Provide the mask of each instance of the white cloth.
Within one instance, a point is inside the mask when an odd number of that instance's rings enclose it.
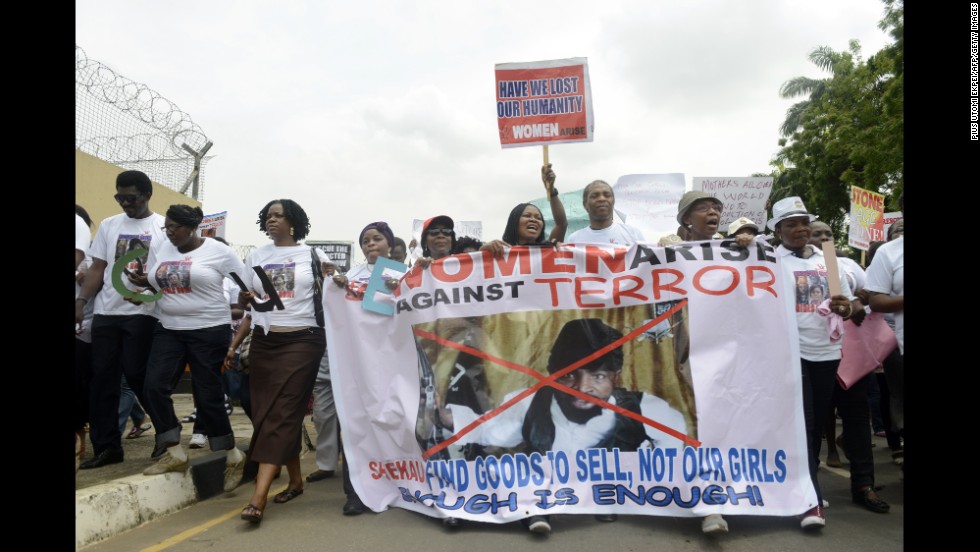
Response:
[[[91,232],[88,226],[82,217],[76,214],[75,223],[75,237],[76,249],[87,254],[90,247],[91,239]]]
[[[167,239],[155,249],[155,263],[151,265],[148,273],[151,283],[164,295],[157,303],[157,315],[164,328],[175,330],[188,330],[205,328],[228,324],[231,317],[230,304],[225,294],[224,283],[230,272],[244,274],[244,265],[231,248],[215,240],[205,239],[199,248],[183,254]]]
[[[779,255],[784,277],[791,285],[786,287],[796,292],[785,296],[793,306],[799,331],[801,358],[812,361],[837,360],[841,358],[842,340],[831,341],[827,320],[817,312],[817,307],[830,297],[825,258],[821,250],[811,245],[806,245],[813,253],[807,260],[793,255],[791,251],[780,244],[775,253]],[[837,264],[841,287],[841,294],[853,300],[854,296],[844,269],[841,264]],[[810,290],[816,286],[822,287],[822,295],[815,304],[810,302]],[[798,282],[802,277],[808,281],[808,286],[804,292],[791,284]]]
[[[76,250],[83,252],[85,256],[83,261],[79,265],[76,270],[76,276],[80,272],[85,272],[91,264],[92,259],[89,253],[91,238],[91,233],[89,227],[80,216],[76,214],[75,236],[76,246]],[[86,343],[91,343],[91,324],[94,313],[95,298],[86,301],[83,311],[83,322],[82,326],[83,330],[81,334],[76,334],[76,338]],[[80,295],[81,288],[76,277],[76,298]]]
[[[869,291],[892,295],[904,296],[904,235],[882,245],[877,251],[872,262],[867,271],[867,279],[865,288]],[[904,355],[904,311],[899,311],[894,314],[895,331],[901,353]]]
[[[572,233],[567,239],[567,243],[606,244],[630,245],[645,241],[643,234],[639,229],[620,222],[614,221],[612,225],[601,230],[595,230],[587,226]]]
[[[270,243],[255,250],[250,254],[246,262],[246,275],[241,278],[262,300],[269,300],[258,277],[251,268],[259,265],[274,284],[285,310],[275,309],[265,312],[252,311],[253,324],[260,326],[267,332],[273,327],[314,327],[318,326],[315,318],[311,250],[310,246],[302,244],[294,246],[280,247]],[[313,249],[321,262],[329,261],[329,257],[317,249]]]
[[[838,264],[845,272],[852,291],[855,292],[864,288],[866,284],[866,277],[864,269],[855,261],[848,257],[837,257]]]
[[[552,450],[574,451],[593,447],[603,440],[615,427],[617,413],[602,407],[600,414],[581,424],[569,421],[553,397],[549,410],[556,429]],[[490,421],[479,425],[456,442],[461,445],[470,443],[506,447],[515,447],[523,441],[522,429],[525,417],[531,405],[533,393],[507,409]],[[644,392],[640,403],[641,415],[686,435],[687,431],[683,414],[672,408],[665,400]],[[455,404],[446,404],[447,408],[452,411],[454,431],[458,431],[476,420],[480,416],[468,407]],[[685,445],[681,440],[648,425],[644,425],[648,436],[657,448],[668,447],[680,449]],[[526,390],[522,389],[506,394],[502,404]],[[614,396],[610,396],[607,402],[617,404]]]
[[[103,278],[104,284],[95,299],[95,314],[106,315],[124,315],[145,314],[156,315],[153,301],[138,305],[125,301],[114,288],[111,279],[112,267],[116,260],[129,251],[131,241],[138,239],[150,253],[128,264],[127,268],[134,272],[152,261],[154,247],[167,240],[163,229],[165,217],[156,213],[142,219],[134,219],[123,213],[105,219],[101,222],[89,252],[94,259],[101,259],[107,263]],[[137,290],[123,274],[122,282],[128,289]]]

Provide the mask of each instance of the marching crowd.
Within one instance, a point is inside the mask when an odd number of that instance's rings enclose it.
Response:
[[[174,411],[172,394],[184,370],[189,367],[195,407],[195,445],[226,453],[225,491],[238,487],[251,462],[255,488],[240,518],[254,524],[262,521],[272,482],[286,466],[288,487],[272,499],[281,504],[301,496],[305,483],[332,477],[340,465],[346,494],[345,516],[367,512],[351,483],[347,463],[338,461],[342,435],[333,403],[322,297],[324,285],[339,285],[355,295],[363,292],[380,257],[419,264],[424,271],[432,262],[454,254],[482,250],[499,257],[511,247],[554,247],[561,242],[630,245],[648,240],[639,229],[614,219],[615,194],[611,185],[599,179],[586,185],[582,199],[590,224],[566,236],[568,224],[550,164],[540,170],[555,225],[548,231],[540,208],[521,202],[510,212],[502,238],[485,242],[456,236],[453,218],[441,214],[425,221],[420,242],[407,245],[381,220],[364,226],[357,240],[366,261],[344,274],[322,251],[304,244],[311,222],[301,205],[290,199],[271,199],[259,212],[256,224],[270,241],[252,251],[243,262],[226,242],[198,235],[203,213],[199,207],[172,204],[162,216],[149,209],[154,187],[146,173],[129,170],[117,175],[114,197],[124,212],[104,219],[91,239],[91,220],[83,207],[76,205],[75,394],[76,469],[94,469],[125,461],[120,439],[138,437],[153,428],[156,445],[146,475],[188,471],[189,461],[181,441],[183,426]],[[722,235],[722,202],[707,193],[689,190],[678,203],[676,233],[658,239],[663,246],[715,239],[732,239],[743,248],[759,241],[774,246],[785,278],[796,283],[795,294],[789,296],[798,328],[808,462],[818,504],[799,517],[803,530],[819,529],[827,523],[817,475],[822,443],[828,443],[828,465],[836,461],[838,445],[848,458],[853,502],[876,513],[888,513],[889,505],[876,493],[871,432],[884,432],[896,463],[903,464],[904,220],[890,226],[887,243],[873,243],[867,269],[838,252],[839,293],[834,294],[822,243],[834,240],[832,229],[807,210],[799,196],[783,198],[772,205],[772,217],[764,224],[744,218],[733,221]],[[899,345],[877,368],[843,389],[836,375],[848,325],[860,326],[871,313],[884,313]],[[231,426],[228,381],[223,372],[239,374],[241,404],[255,429],[247,452],[238,449]],[[303,418],[311,410],[317,431],[316,471],[304,478],[300,466]],[[717,513],[702,518],[704,533],[727,533],[729,522]],[[534,515],[521,521],[532,533],[550,533],[548,516]],[[78,463],[88,435],[94,456]],[[587,374],[569,376],[569,386],[578,389]],[[583,339],[568,337],[559,340],[572,348]],[[459,519],[446,517],[447,527],[460,527]],[[598,521],[615,522],[614,514],[601,514]],[[408,255],[418,245],[422,252],[417,259]],[[844,434],[833,435],[839,417]]]

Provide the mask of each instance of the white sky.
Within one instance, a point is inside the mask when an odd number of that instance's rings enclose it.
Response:
[[[214,143],[205,170],[205,214],[228,210],[227,240],[236,244],[264,245],[267,239],[255,223],[258,211],[272,198],[292,198],[306,209],[312,222],[310,240],[355,240],[364,224],[383,219],[408,242],[414,220],[445,213],[457,220],[482,220],[485,239],[500,237],[512,206],[544,195],[540,179],[541,147],[501,148],[495,123],[494,64],[580,57],[588,58],[595,124],[594,142],[549,147],[560,191],[572,191],[599,177],[613,184],[621,174],[683,172],[689,188],[693,176],[743,176],[772,170],[768,164],[777,151],[778,129],[793,102],[779,98],[779,87],[793,76],[825,77],[807,58],[810,51],[821,44],[843,51],[851,38],[860,40],[864,59],[891,41],[877,26],[885,8],[881,0],[625,0],[556,2],[485,0],[361,0],[357,2],[220,0],[207,1],[76,0],[76,43],[87,55],[127,78],[145,84],[186,112]]]

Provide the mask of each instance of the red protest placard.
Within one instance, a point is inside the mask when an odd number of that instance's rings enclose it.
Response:
[[[498,128],[501,146],[505,148],[571,142],[591,142],[594,130],[588,67],[586,58],[567,59],[520,63],[495,64],[496,105]]]

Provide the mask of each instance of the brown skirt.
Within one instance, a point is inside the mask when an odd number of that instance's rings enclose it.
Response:
[[[302,424],[313,388],[321,359],[326,349],[325,331],[321,328],[313,327],[291,332],[275,332],[265,333],[262,328],[255,327],[250,348],[250,388],[252,408],[253,435],[250,443],[249,456],[252,461],[277,465],[283,465],[300,455],[302,443]]]

